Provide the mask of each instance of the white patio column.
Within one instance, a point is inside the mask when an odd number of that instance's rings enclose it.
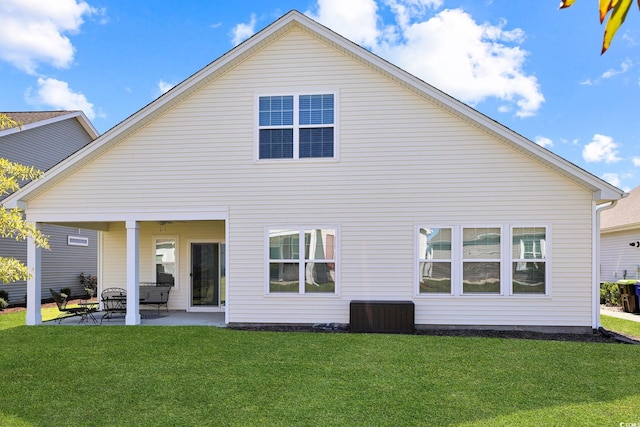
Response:
[[[125,321],[126,325],[140,325],[139,300],[139,223],[136,221],[126,221],[126,275],[127,279],[126,288],[127,293],[126,316]]]
[[[27,266],[31,274],[31,278],[27,280],[27,300],[26,325],[38,325],[42,323],[41,308],[41,248],[37,247],[36,242],[31,238],[27,238]],[[37,230],[41,229],[41,223],[34,223]]]

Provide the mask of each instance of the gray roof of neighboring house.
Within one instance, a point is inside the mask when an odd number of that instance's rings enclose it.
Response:
[[[614,208],[602,212],[601,217],[601,230],[606,231],[621,231],[627,229],[640,228],[640,185],[628,193],[628,197],[619,200]]]
[[[25,125],[30,124],[60,116],[69,114],[72,111],[39,111],[37,112],[0,112],[0,114],[6,114],[10,118],[19,122]]]
[[[16,112],[4,112],[0,111],[0,114],[6,114],[8,117],[21,123],[19,128],[0,129],[0,137],[25,130],[31,129],[68,119],[73,119],[77,120],[90,136],[93,140],[98,137],[99,133],[83,112],[79,110],[62,110],[60,111],[38,111]]]

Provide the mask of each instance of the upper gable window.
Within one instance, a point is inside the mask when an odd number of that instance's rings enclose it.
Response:
[[[260,96],[258,100],[258,143],[259,159],[335,158],[335,94],[305,94],[298,95]]]

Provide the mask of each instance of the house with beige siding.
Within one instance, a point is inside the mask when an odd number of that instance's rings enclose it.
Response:
[[[616,282],[620,280],[640,280],[640,186],[630,191],[628,197],[621,200],[613,207],[602,212],[601,217],[601,237],[600,258],[601,272],[600,281],[605,282]]]
[[[169,310],[223,312],[228,325],[349,323],[351,301],[393,301],[413,303],[415,327],[550,328],[561,330],[590,330],[598,326],[598,206],[620,199],[624,193],[294,10],[199,71],[10,198],[36,224],[59,223],[100,230],[99,281],[101,288],[118,287],[127,289],[126,325],[139,324],[140,282],[172,282]],[[30,246],[29,263],[36,273],[29,283],[29,301],[38,301],[40,291],[39,249]],[[39,311],[32,309],[26,314],[28,324],[40,323]]]
[[[0,156],[10,161],[34,167],[43,171],[48,170],[94,140],[99,134],[82,111],[30,111],[28,112],[5,112],[9,117],[21,123],[20,127],[0,130]],[[43,298],[51,298],[49,288],[59,291],[63,288],[70,288],[72,296],[85,295],[85,291],[80,281],[80,274],[95,275],[97,270],[97,231],[50,224],[42,224],[42,231],[48,238],[50,249],[43,252],[42,263],[41,286],[44,291]],[[26,264],[27,258],[27,242],[8,238],[0,238],[0,256],[15,258]],[[7,291],[10,304],[24,304],[27,291],[27,284],[24,280],[8,284],[0,284],[0,289]],[[1,202],[7,195],[0,195]]]

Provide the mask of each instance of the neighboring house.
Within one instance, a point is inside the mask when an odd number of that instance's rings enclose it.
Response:
[[[600,279],[603,283],[607,281],[614,282],[623,279],[640,279],[640,232],[640,187],[636,187],[627,197],[619,201],[613,208],[603,211],[601,215],[600,232],[601,239],[600,252],[600,262],[601,272]]]
[[[552,328],[556,330],[586,331],[599,326],[596,206],[622,198],[623,192],[340,36],[294,10],[181,83],[103,135],[80,152],[10,198],[11,204],[25,206],[28,219],[36,223],[65,223],[101,231],[99,282],[102,288],[115,286],[127,288],[127,325],[140,323],[138,282],[174,282],[168,308],[192,311],[224,311],[227,324],[312,324],[318,322],[348,323],[352,300],[413,300],[417,327]],[[37,273],[29,283],[29,297],[36,302],[41,292]],[[39,310],[27,309],[27,324],[40,323]],[[36,267],[39,251],[31,247],[30,265]]]
[[[22,123],[21,128],[15,128],[0,130],[0,157],[45,171],[87,145],[97,137],[98,133],[84,114],[79,111],[48,111],[44,112],[5,112],[10,118]],[[85,230],[50,224],[43,224],[42,229],[43,233],[49,236],[50,250],[43,251],[41,284],[46,292],[42,294],[42,298],[50,298],[48,288],[59,290],[64,287],[72,288],[72,294],[80,295],[84,293],[79,277],[81,273],[96,274],[97,262],[97,232],[93,230]],[[26,263],[27,257],[27,244],[24,240],[20,242],[7,238],[0,238],[0,256],[13,257]],[[26,289],[26,281],[9,284],[0,284],[0,289],[8,291],[10,303],[25,303]]]

